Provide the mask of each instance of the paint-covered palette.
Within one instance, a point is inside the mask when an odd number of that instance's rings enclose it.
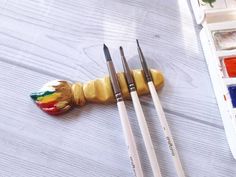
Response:
[[[205,56],[216,97],[219,108],[223,122],[226,134],[231,151],[236,160],[236,0],[217,0],[213,1],[199,0],[191,0],[191,5],[192,4],[194,13],[197,23],[202,25],[202,29],[200,33],[200,38]]]

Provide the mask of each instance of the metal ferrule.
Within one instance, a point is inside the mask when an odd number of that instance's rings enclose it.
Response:
[[[116,101],[118,102],[123,101],[123,98],[121,93],[116,93],[118,94],[115,94]]]
[[[132,83],[128,85],[129,89],[130,92],[135,91],[136,91],[136,88],[134,84]]]

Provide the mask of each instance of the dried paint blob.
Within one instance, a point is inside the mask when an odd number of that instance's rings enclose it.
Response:
[[[31,94],[31,97],[35,102],[41,109],[49,114],[56,115],[64,112],[68,110],[72,107],[72,101],[73,97],[71,89],[70,83],[69,83],[65,81],[56,80],[46,84],[41,88],[39,92],[35,92]]]
[[[229,50],[236,49],[236,29],[233,29],[231,30],[217,31],[213,32],[214,41],[217,47],[217,50]]]
[[[226,58],[224,59],[224,63],[226,70],[226,71],[228,75],[228,77],[236,77],[236,56],[234,57]]]
[[[232,104],[235,109],[236,107],[236,85],[232,85],[228,87],[229,92],[231,99]]]

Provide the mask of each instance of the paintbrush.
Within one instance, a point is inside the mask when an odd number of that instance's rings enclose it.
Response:
[[[181,177],[185,177],[185,176],[181,163],[176,147],[174,142],[173,137],[168,124],[166,117],[164,112],[159,98],[156,90],[153,83],[152,78],[145,59],[139,44],[138,40],[136,40],[137,44],[137,48],[138,50],[139,56],[143,69],[146,80],[148,84],[149,89],[153,100],[156,111],[160,121],[161,125],[162,128],[168,144],[169,149],[173,158],[173,159],[177,173],[178,176]]]
[[[131,127],[128,117],[127,111],[123,99],[120,87],[116,73],[112,60],[110,55],[109,50],[105,44],[104,44],[103,48],[106,60],[109,73],[112,86],[116,101],[117,101],[117,104],[123,130],[126,144],[128,147],[128,151],[132,166],[136,177],[142,177],[144,176],[143,173],[139,157],[135,141]]]
[[[129,90],[133,103],[136,114],[141,132],[147,152],[148,156],[150,162],[154,177],[162,177],[159,165],[157,159],[155,151],[151,138],[146,120],[144,115],[143,110],[140,103],[132,75],[126,59],[124,55],[124,52],[122,47],[120,47],[120,52],[123,66],[125,75]]]

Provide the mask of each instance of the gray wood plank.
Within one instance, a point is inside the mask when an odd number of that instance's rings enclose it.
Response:
[[[164,73],[166,81],[165,86],[159,93],[182,160],[187,176],[196,177],[236,177],[236,163],[231,156],[211,85],[198,37],[199,27],[194,23],[188,1],[173,1],[115,0],[111,1],[85,0],[32,1],[26,0],[19,1],[11,0],[1,0],[0,5],[0,100],[0,131],[0,176],[9,177],[47,176],[106,177],[114,176],[129,177],[133,175],[125,146],[117,110],[115,104],[107,105],[90,104],[81,108],[76,108],[70,112],[57,118],[49,116],[39,110],[29,98],[29,93],[40,88],[42,84],[53,79],[64,79],[83,82],[106,75],[107,71],[102,50],[102,44],[106,43],[110,48],[118,71],[122,70],[118,48],[121,44],[124,47],[129,63],[134,68],[140,68],[134,39],[139,38],[144,52],[149,64],[154,68],[160,69]],[[156,150],[164,176],[175,177],[175,171],[150,96],[143,96],[141,99]],[[131,101],[126,101],[146,177],[152,176],[151,170]]]

